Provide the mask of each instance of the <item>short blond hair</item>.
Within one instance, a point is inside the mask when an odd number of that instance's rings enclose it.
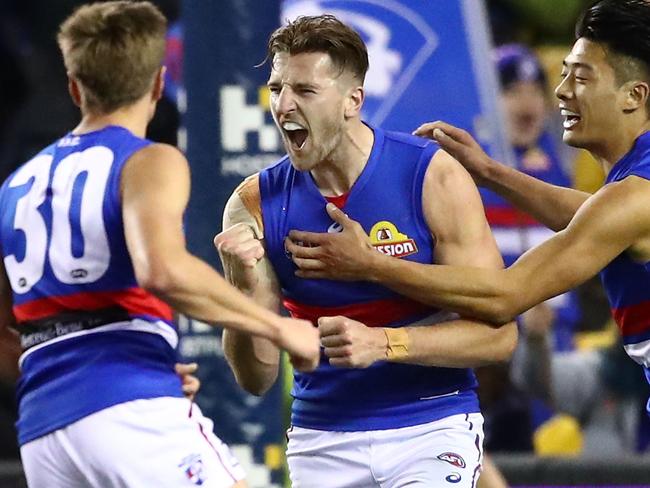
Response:
[[[81,6],[61,24],[57,38],[68,74],[82,84],[84,95],[84,109],[95,112],[109,113],[135,102],[144,96],[151,87],[155,76],[162,64],[165,52],[165,39],[167,28],[167,20],[157,7],[147,1],[111,1]]]

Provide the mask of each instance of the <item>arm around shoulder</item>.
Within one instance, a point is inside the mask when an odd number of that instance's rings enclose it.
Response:
[[[430,230],[435,239],[435,260],[437,264],[470,266],[498,270],[504,265],[487,223],[479,194],[469,174],[457,161],[442,150],[434,155],[425,176],[423,192],[423,210]],[[513,321],[503,325],[497,325],[466,316],[427,327],[407,327],[410,345],[408,362],[417,361],[423,364],[450,367],[475,367],[509,360],[517,344],[517,329]],[[436,293],[426,276],[432,267],[428,265],[413,265],[409,273],[400,275],[405,285],[410,274],[410,290],[414,298],[418,296],[424,301]]]
[[[516,207],[532,215],[546,226],[557,231],[566,227],[582,204],[591,195],[577,190],[553,185],[537,179],[489,157],[467,131],[439,121],[422,124],[414,133],[435,140],[470,172],[477,184],[493,191],[506,199]]]

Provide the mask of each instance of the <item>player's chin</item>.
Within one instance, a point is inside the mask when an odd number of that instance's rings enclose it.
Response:
[[[310,171],[315,165],[315,159],[307,157],[302,154],[299,155],[289,151],[288,155],[292,165],[296,170],[301,171]]]
[[[563,142],[568,145],[572,147],[579,148],[585,148],[587,144],[579,135],[572,131],[564,130],[562,138]]]

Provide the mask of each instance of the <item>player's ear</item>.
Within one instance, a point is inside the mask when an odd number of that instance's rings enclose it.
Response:
[[[348,118],[352,118],[359,115],[365,98],[365,94],[364,90],[362,86],[355,86],[349,89],[346,97],[344,117]]]
[[[166,67],[162,66],[158,71],[154,79],[152,91],[152,100],[158,102],[162,97],[165,85],[165,79]]]
[[[78,81],[68,73],[68,90],[74,104],[78,107],[82,107],[82,98],[80,86]]]
[[[626,112],[632,112],[637,110],[642,107],[646,106],[646,103],[650,94],[650,85],[646,82],[637,80],[628,82],[623,85],[624,93],[623,110]]]

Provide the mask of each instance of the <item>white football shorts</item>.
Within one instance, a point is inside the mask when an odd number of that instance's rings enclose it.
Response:
[[[35,488],[177,488],[199,486],[203,488],[228,488],[244,478],[244,471],[225,444],[213,434],[211,421],[203,416],[199,408],[184,398],[163,397],[126,402],[99,411],[51,433],[27,443],[21,447],[21,456],[29,487]]]
[[[403,487],[414,488],[448,487],[453,488],[475,488],[481,470],[483,433],[483,416],[479,413],[455,415],[422,425],[395,429],[358,432],[333,432],[293,427],[289,430],[287,454],[292,488],[399,488]]]

